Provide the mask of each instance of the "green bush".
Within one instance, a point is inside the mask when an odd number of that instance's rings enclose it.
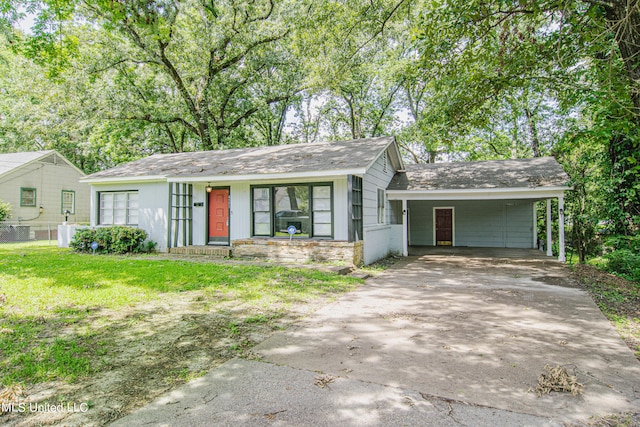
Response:
[[[122,254],[127,253],[136,253],[155,249],[155,242],[150,242],[144,243],[147,238],[147,232],[138,228],[122,226],[110,226],[106,227],[89,228],[77,230],[70,244],[71,248],[78,252],[92,252],[91,244],[97,241],[98,247],[97,252]]]
[[[605,244],[606,249],[615,251],[618,250],[628,250],[637,254],[640,254],[640,235],[624,236],[626,235],[616,235],[608,238]]]
[[[9,203],[5,203],[0,200],[0,222],[1,222],[11,217],[11,211],[12,209],[10,204]]]
[[[604,255],[604,257],[607,261],[607,269],[609,272],[617,274],[635,282],[640,283],[640,253],[625,249],[619,249]]]

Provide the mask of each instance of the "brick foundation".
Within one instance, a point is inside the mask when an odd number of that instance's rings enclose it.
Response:
[[[232,252],[234,257],[242,257],[261,258],[289,262],[344,262],[350,265],[360,266],[363,262],[363,242],[352,242],[327,240],[299,239],[290,240],[284,239],[267,239],[255,238],[253,239],[241,239],[232,241]]]

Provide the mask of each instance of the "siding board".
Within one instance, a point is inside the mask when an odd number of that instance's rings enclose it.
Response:
[[[533,218],[532,202],[503,200],[489,201],[408,201],[410,227],[409,234],[410,244],[418,246],[422,245],[429,246],[433,245],[433,208],[440,206],[453,206],[455,210],[455,236],[456,246],[493,247],[532,248]]]
[[[395,230],[394,226],[390,228],[384,226],[384,224],[378,224],[377,205],[377,189],[384,189],[385,191],[396,172],[388,158],[386,164],[385,170],[384,152],[380,155],[369,169],[363,176],[363,225],[365,238],[363,251],[366,264],[370,263],[387,255],[393,251],[392,245],[389,240],[388,230]],[[390,224],[391,214],[391,208],[389,200],[385,200],[385,224]]]
[[[80,183],[79,179],[83,176],[76,170],[61,160],[56,164],[38,161],[17,169],[0,178],[0,200],[12,204],[12,215],[11,220],[28,219],[42,223],[60,224],[66,219],[61,208],[61,198],[63,190],[75,191],[75,215],[69,215],[69,222],[76,223],[83,222],[89,222],[90,216],[90,186],[85,183]],[[20,188],[36,188],[36,207],[20,207]],[[44,208],[43,213],[39,215],[39,206]]]

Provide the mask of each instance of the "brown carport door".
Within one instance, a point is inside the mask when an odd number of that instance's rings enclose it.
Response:
[[[441,246],[451,246],[453,241],[453,232],[452,213],[452,209],[435,209],[436,222],[435,226],[436,230],[436,245]]]

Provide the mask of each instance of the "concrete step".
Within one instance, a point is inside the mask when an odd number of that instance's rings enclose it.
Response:
[[[182,247],[169,248],[168,251],[170,254],[191,255],[204,255],[212,257],[221,258],[227,258],[231,256],[231,248],[226,246],[186,246]]]

